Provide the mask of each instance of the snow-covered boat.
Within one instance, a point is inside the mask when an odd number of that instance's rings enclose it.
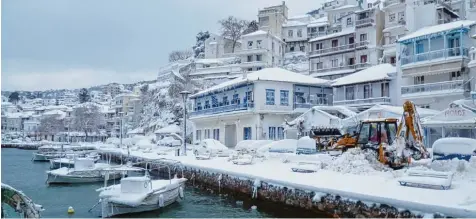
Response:
[[[24,218],[40,218],[40,212],[44,210],[42,206],[34,203],[31,199],[22,192],[6,184],[2,183],[1,185],[2,203],[3,204],[5,203],[17,211],[17,212],[22,213]],[[3,205],[2,208],[2,218],[4,218],[3,211]]]
[[[113,166],[103,163],[94,163],[94,159],[88,158],[75,158],[74,163],[74,168],[70,168],[64,167],[58,169],[47,171],[47,184],[57,184],[80,183],[102,182],[106,179],[108,180],[119,179],[122,175],[122,171],[116,171],[110,172],[106,177],[105,170],[109,169]]]
[[[52,159],[64,157],[69,153],[74,153],[91,151],[95,148],[92,147],[72,146],[70,145],[47,145],[39,147],[37,151],[33,153],[33,157],[32,160],[35,161],[44,161],[44,162],[48,161]]]
[[[50,169],[56,169],[64,167],[70,168],[74,168],[74,163],[76,157],[80,158],[84,157],[88,158],[93,159],[95,163],[100,160],[100,155],[99,155],[96,153],[92,153],[90,154],[68,154],[64,157],[52,159],[50,161]]]
[[[163,180],[152,180],[147,171],[146,172],[145,176],[132,177],[128,177],[121,179],[120,184],[106,187],[98,189],[101,206],[102,218],[119,215],[133,213],[151,211],[159,209],[169,205],[184,197],[184,191],[186,178],[171,177],[169,164],[161,166],[163,167],[167,167],[169,172],[169,179]]]

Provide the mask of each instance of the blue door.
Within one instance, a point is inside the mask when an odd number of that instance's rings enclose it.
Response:
[[[251,127],[244,127],[244,131],[243,133],[244,137],[243,135],[243,140],[251,140],[252,136],[251,129]]]

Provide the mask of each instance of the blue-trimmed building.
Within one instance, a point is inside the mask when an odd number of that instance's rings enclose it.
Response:
[[[192,95],[193,109],[189,117],[194,123],[194,142],[209,138],[216,139],[229,147],[234,147],[240,140],[260,140],[267,139],[276,140],[284,138],[284,130],[282,124],[286,118],[292,119],[313,106],[324,105],[332,105],[332,89],[328,81],[307,76],[279,68],[267,68],[248,74],[244,73],[243,76],[220,84]]]
[[[401,95],[402,100],[412,100],[417,106],[439,110],[446,109],[452,101],[463,98],[468,95],[474,79],[475,75],[468,70],[468,64],[470,60],[469,52],[470,48],[476,46],[476,41],[470,37],[475,33],[476,21],[468,20],[461,20],[448,23],[422,28],[399,39],[397,47],[397,67],[399,76],[402,78]]]

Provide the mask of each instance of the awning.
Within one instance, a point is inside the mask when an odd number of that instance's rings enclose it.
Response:
[[[439,127],[460,128],[472,128],[470,129],[476,128],[476,113],[472,111],[462,107],[458,105],[452,105],[452,106],[433,116],[424,119],[422,123],[422,127]]]

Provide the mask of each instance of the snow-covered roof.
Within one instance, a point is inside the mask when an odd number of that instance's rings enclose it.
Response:
[[[246,75],[246,78],[240,77],[217,85],[209,88],[190,96],[191,98],[199,96],[208,93],[221,90],[226,88],[235,86],[249,82],[260,81],[267,81],[286,82],[307,85],[320,85],[327,84],[330,82],[327,80],[315,78],[297,73],[293,72],[280,68],[266,68],[261,70],[250,73]]]
[[[396,71],[396,67],[392,66],[391,64],[385,63],[386,64],[382,64],[370,67],[361,71],[339,78],[333,81],[332,86],[341,86],[345,85],[362,83],[375,81],[386,80],[390,79],[389,73],[395,73]]]
[[[325,17],[322,17],[310,22],[307,26],[310,27],[315,27],[324,26],[328,24],[328,20],[327,16],[323,16]]]
[[[334,9],[329,10],[331,11],[335,11],[345,9],[358,7],[360,6],[352,5],[345,5],[338,7]]]
[[[175,124],[170,124],[172,125],[169,125],[165,127],[159,129],[154,132],[155,134],[159,134],[174,133],[180,133],[181,131],[181,130],[179,126]]]
[[[313,107],[308,110],[295,119],[290,122],[286,122],[282,125],[286,128],[284,129],[296,128],[298,124],[302,123],[303,129],[304,130],[308,131],[312,129],[317,127],[322,128],[340,128],[340,118],[337,117],[319,109],[315,107]]]
[[[336,37],[338,37],[355,33],[355,29],[353,28],[348,28],[350,29],[341,30],[343,31],[339,32],[322,36],[314,38],[308,41],[311,42],[319,41]]]
[[[50,111],[46,111],[46,112],[42,114],[44,115],[65,115],[65,112],[64,112],[60,110],[51,110]]]
[[[257,31],[243,35],[241,36],[244,37],[253,36],[264,35],[268,34],[268,32],[261,30],[257,30]]]
[[[439,127],[443,126],[448,127],[466,127],[468,126],[472,128],[476,127],[476,113],[471,110],[462,107],[458,105],[454,105],[442,111],[435,115],[424,119],[422,123],[423,126],[435,126]]]
[[[304,26],[308,24],[300,21],[294,20],[290,20],[288,21],[281,26],[286,27],[300,26]]]
[[[414,39],[420,37],[424,37],[430,35],[444,32],[452,30],[463,27],[469,27],[476,24],[476,21],[468,20],[461,20],[453,22],[437,25],[432,26],[424,27],[412,33],[410,33],[406,35],[398,40],[400,42],[406,41],[410,39]]]

